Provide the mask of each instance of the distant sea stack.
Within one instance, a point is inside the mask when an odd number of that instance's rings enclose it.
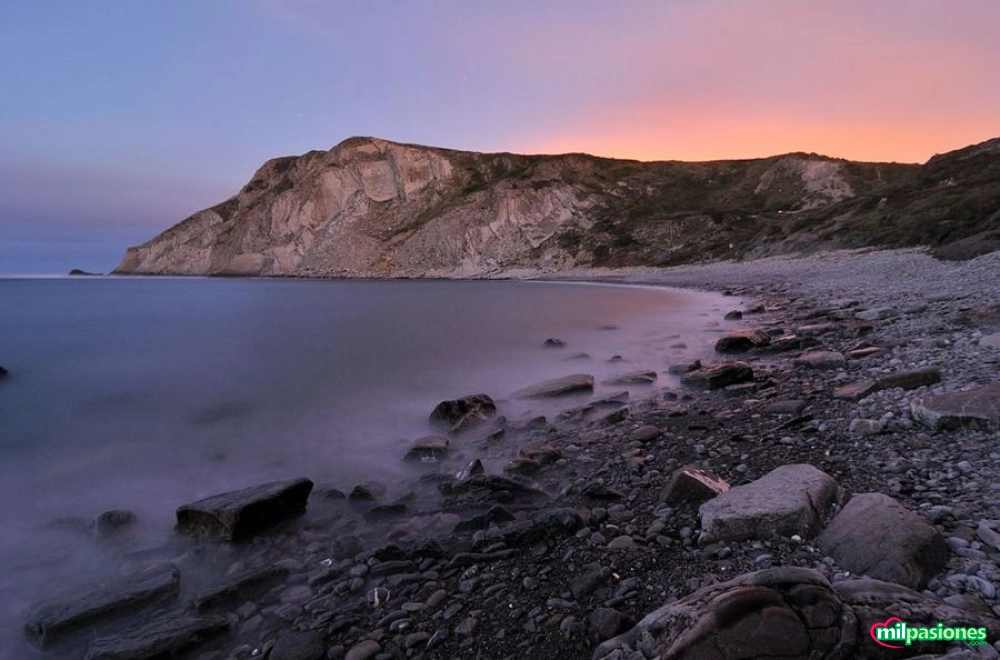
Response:
[[[581,267],[664,266],[690,262],[838,248],[960,245],[952,254],[975,256],[980,240],[1000,232],[1000,139],[935,157],[923,165],[855,162],[802,153],[759,159],[694,163],[615,160],[580,154],[537,156],[474,153],[355,137],[330,149],[267,161],[234,197],[188,218],[140,246],[130,248],[114,273],[131,274],[333,277],[489,277],[520,269],[555,271]]]

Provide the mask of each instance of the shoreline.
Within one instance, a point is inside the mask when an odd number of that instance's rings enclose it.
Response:
[[[222,612],[231,618],[229,638],[206,645],[196,657],[206,660],[280,655],[292,645],[313,646],[330,658],[526,657],[591,658],[597,648],[667,602],[678,602],[739,575],[770,569],[812,568],[834,585],[854,577],[809,539],[783,536],[706,542],[697,504],[663,502],[663,491],[675,470],[692,464],[737,486],[754,482],[779,466],[807,463],[830,475],[844,493],[880,492],[892,496],[940,532],[950,548],[947,566],[931,578],[925,589],[959,609],[995,619],[1000,609],[995,586],[1000,580],[1000,550],[981,537],[999,520],[1000,447],[992,430],[931,431],[907,415],[913,399],[1000,381],[1000,352],[977,343],[1000,329],[1000,316],[974,314],[999,304],[1000,252],[965,262],[937,262],[919,250],[893,250],[691,266],[620,274],[624,281],[583,280],[585,284],[649,285],[729,292],[744,311],[743,322],[719,324],[808,337],[811,345],[784,351],[768,349],[717,358],[744,360],[755,369],[752,381],[715,391],[653,388],[650,397],[507,427],[501,441],[529,461],[525,473],[490,474],[474,484],[454,476],[453,463],[420,481],[426,487],[406,501],[361,503],[324,488],[312,492],[308,514],[240,546],[205,546],[199,563],[229,577],[251,567],[281,566],[288,575],[258,596],[241,594]],[[942,381],[912,389],[887,388],[856,401],[831,398],[834,387],[920,368],[938,368]],[[808,368],[795,362],[804,352],[822,349],[846,354],[862,343],[882,350],[836,362],[833,368]],[[463,436],[463,444],[489,452],[488,434]],[[630,658],[627,640],[608,657]],[[871,643],[852,657],[877,657]],[[870,322],[856,317],[879,310]],[[945,653],[941,643],[923,650]],[[841,497],[831,513],[849,503]]]

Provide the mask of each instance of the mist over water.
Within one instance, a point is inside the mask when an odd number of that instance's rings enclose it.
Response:
[[[215,279],[0,279],[0,362],[11,374],[0,385],[0,538],[0,648],[19,635],[26,605],[51,592],[54,585],[115,568],[117,552],[165,544],[170,538],[176,506],[215,493],[271,480],[303,476],[346,490],[367,480],[399,484],[408,474],[400,459],[411,440],[429,433],[427,414],[441,400],[484,391],[500,401],[500,412],[510,417],[552,411],[551,405],[505,399],[512,391],[546,378],[586,372],[601,378],[638,369],[664,370],[670,362],[702,353],[714,338],[704,333],[724,307],[722,296],[653,288],[524,282],[334,281]],[[132,548],[104,547],[85,535],[71,519],[89,521],[107,509],[128,509],[139,515],[138,534]],[[548,336],[565,340],[563,349],[543,348]],[[598,385],[597,396],[624,388]],[[659,387],[670,386],[669,377],[661,373]],[[568,359],[584,351],[591,359]],[[617,353],[624,362],[607,363]]]

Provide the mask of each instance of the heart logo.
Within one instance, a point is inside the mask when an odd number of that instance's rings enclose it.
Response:
[[[885,643],[877,638],[876,633],[876,629],[881,628],[889,628],[891,624],[898,622],[902,623],[902,620],[896,617],[892,617],[881,623],[876,623],[871,626],[870,631],[870,635],[876,643],[889,648],[903,648],[903,646],[896,646]]]

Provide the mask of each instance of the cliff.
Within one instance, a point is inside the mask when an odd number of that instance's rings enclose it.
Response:
[[[153,274],[372,277],[487,277],[522,268],[549,270],[594,266],[665,265],[697,260],[754,256],[776,252],[867,245],[944,244],[997,229],[1000,224],[1000,139],[934,158],[925,165],[853,162],[802,153],[752,160],[695,163],[612,160],[580,154],[541,156],[475,153],[397,143],[374,138],[350,138],[330,150],[268,160],[234,197],[192,216],[138,247],[129,248],[116,273]]]

